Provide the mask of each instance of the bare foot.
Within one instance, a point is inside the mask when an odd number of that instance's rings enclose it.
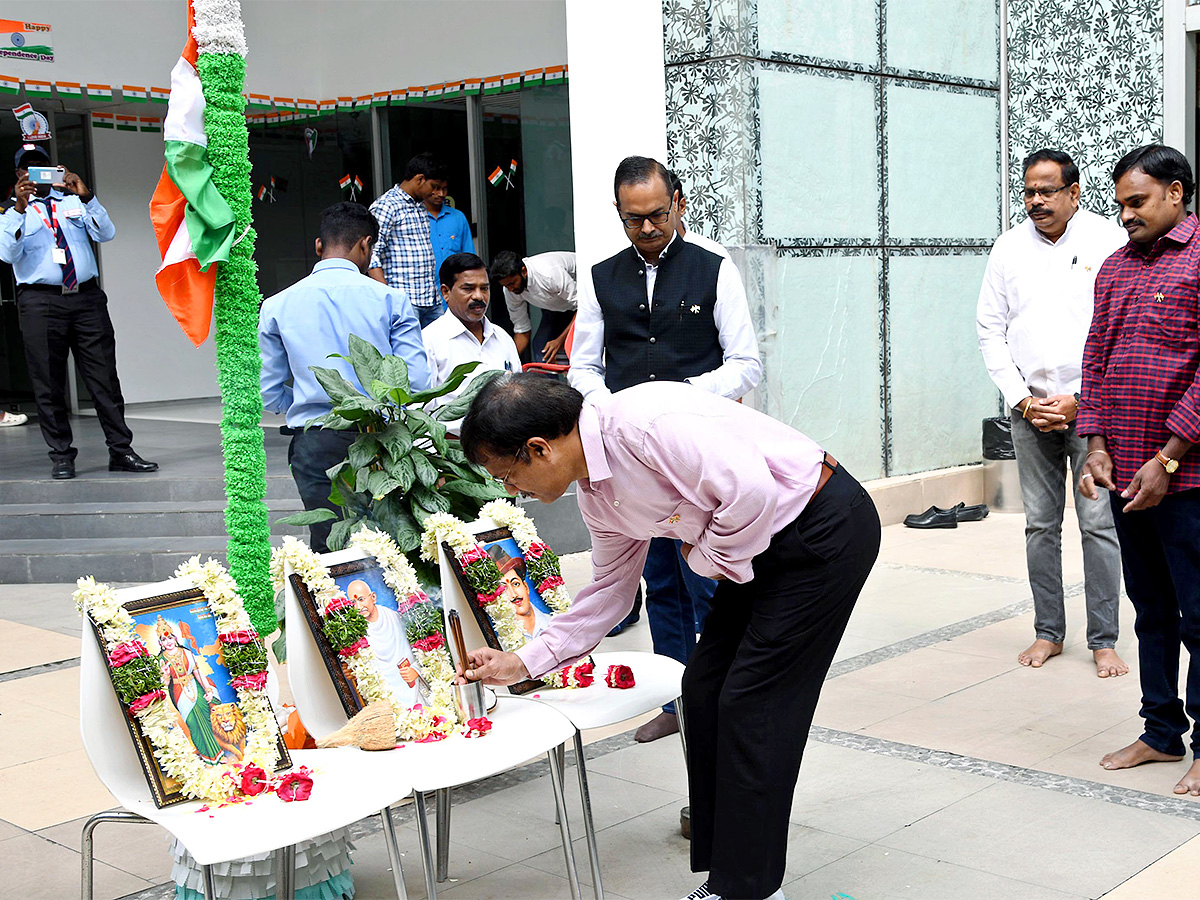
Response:
[[[1092,651],[1097,670],[1097,676],[1103,678],[1120,676],[1128,673],[1129,669],[1128,665],[1123,662],[1114,649],[1110,648],[1103,648]]]
[[[1173,762],[1181,760],[1184,756],[1164,754],[1154,749],[1139,739],[1133,743],[1119,750],[1105,755],[1100,761],[1100,765],[1109,770],[1113,770],[1133,767],[1150,762]],[[1195,772],[1195,783],[1200,787],[1200,769]]]
[[[1063,644],[1053,642],[1039,638],[1027,649],[1018,655],[1018,662],[1024,666],[1037,668],[1042,666],[1049,658],[1061,654],[1063,650]]]
[[[1188,772],[1179,782],[1174,789],[1174,794],[1189,794],[1192,796],[1200,797],[1200,760],[1194,760]]]

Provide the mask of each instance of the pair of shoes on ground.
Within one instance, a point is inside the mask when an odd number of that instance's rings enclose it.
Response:
[[[721,896],[710,891],[707,881],[698,888],[681,900],[722,900]],[[781,888],[764,900],[786,900]]]
[[[928,529],[933,528],[956,528],[958,523],[980,521],[988,516],[989,510],[986,504],[967,506],[961,502],[949,509],[932,506],[922,513],[910,515],[904,518],[904,523],[907,527]]]
[[[145,460],[132,450],[124,453],[116,454],[110,454],[108,471],[116,471],[138,473],[154,472],[159,468],[157,463]],[[58,460],[53,463],[51,473],[52,479],[59,480],[71,479],[76,477],[75,465],[73,460]]]
[[[28,420],[28,416],[24,414],[0,411],[0,427],[6,427],[19,426],[25,424]]]

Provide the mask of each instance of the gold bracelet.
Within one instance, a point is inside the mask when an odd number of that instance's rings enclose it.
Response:
[[[1026,402],[1026,405],[1023,411],[1022,418],[1027,419],[1028,410],[1032,404],[1032,398]]]
[[[1107,451],[1103,450],[1092,450],[1094,451],[1089,451],[1085,458],[1085,459],[1090,458],[1091,455],[1099,453],[1109,457],[1111,460],[1111,455]]]

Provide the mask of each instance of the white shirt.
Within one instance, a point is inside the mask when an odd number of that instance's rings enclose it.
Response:
[[[473,377],[487,370],[521,372],[521,362],[513,339],[487,319],[483,320],[483,339],[482,344],[448,308],[442,316],[424,328],[422,333],[434,387],[444,383],[453,369],[460,364],[477,360],[482,363],[465,379],[460,387],[439,399],[438,405],[448,404],[464,390]],[[451,432],[457,433],[461,419],[445,423]]]
[[[684,240],[710,250],[723,258],[718,274],[717,295],[713,313],[723,357],[722,366],[685,380],[709,392],[733,399],[738,399],[755,388],[761,379],[762,364],[740,273],[722,246],[719,253],[707,246],[716,242],[690,231],[685,233]],[[568,376],[570,384],[587,397],[595,391],[609,392],[605,384],[604,343],[604,323],[590,271],[583,277]],[[645,264],[648,301],[652,303],[658,265]]]
[[[1071,218],[1063,235],[1054,243],[1037,231],[1031,218],[998,237],[990,254],[977,306],[977,329],[980,346],[989,374],[1011,408],[1028,396],[1042,397],[1080,392],[1082,355],[1094,307],[1094,283],[1102,262],[1128,241],[1125,230],[1112,221],[1080,208]]]
[[[531,332],[529,304],[552,311],[575,311],[577,307],[576,294],[576,256],[574,252],[548,252],[522,259],[527,275],[526,288],[518,295],[505,288],[504,295],[515,333]]]
[[[415,666],[415,660],[405,632],[405,628],[401,616],[392,608],[376,605],[377,618],[375,622],[368,622],[366,637],[377,664],[377,669],[400,702],[408,707],[421,701],[415,686],[409,687],[399,672],[399,664],[406,659]]]

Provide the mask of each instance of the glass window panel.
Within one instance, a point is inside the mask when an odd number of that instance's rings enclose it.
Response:
[[[895,0],[885,4],[887,20],[886,34],[887,48],[886,60],[889,67],[990,81],[998,80],[998,40],[999,20],[997,3],[987,0]],[[1060,21],[1048,15],[1044,20],[1044,27],[1054,28]]]
[[[837,3],[797,3],[775,2],[761,3],[758,8],[758,33],[761,52],[768,57],[773,53],[783,53],[863,64],[875,68],[878,64],[877,0],[843,0]]]

